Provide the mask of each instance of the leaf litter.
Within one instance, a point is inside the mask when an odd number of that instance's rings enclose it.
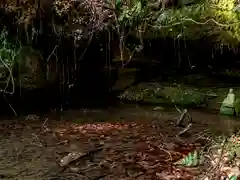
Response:
[[[70,121],[56,121],[48,119],[48,121],[44,120],[44,127],[42,121],[29,121],[22,123],[22,121],[5,121],[1,122],[1,126],[0,141],[1,145],[0,154],[0,175],[1,179],[42,179],[46,180],[61,179],[74,179],[105,180],[109,179],[124,180],[138,179],[182,180],[191,180],[197,177],[204,180],[218,178],[221,176],[229,177],[239,173],[237,168],[232,165],[226,166],[221,163],[215,162],[213,153],[209,147],[205,150],[211,161],[206,160],[201,165],[197,163],[193,166],[188,161],[193,160],[193,156],[188,155],[198,150],[205,148],[210,144],[213,145],[213,140],[205,134],[199,135],[195,132],[189,131],[190,135],[185,137],[177,137],[179,130],[173,126],[168,126],[169,122],[156,123],[155,121],[139,121],[135,120],[124,122],[109,122],[77,124]],[[177,162],[182,162],[185,158],[185,165]],[[235,168],[235,174],[229,172]],[[187,162],[190,166],[185,166]]]

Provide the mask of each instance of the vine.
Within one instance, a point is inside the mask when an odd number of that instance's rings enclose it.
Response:
[[[0,64],[1,68],[6,69],[7,71],[7,73],[1,76],[5,78],[6,78],[6,84],[4,88],[2,89],[0,89],[0,93],[1,92],[8,103],[10,107],[13,111],[15,115],[17,115],[15,111],[12,107],[10,103],[8,101],[5,95],[7,94],[9,95],[13,95],[15,91],[15,83],[13,75],[13,69],[20,51],[20,47],[17,46],[17,42],[16,44],[10,43],[7,39],[8,32],[7,32],[6,28],[4,28],[1,33],[0,36]],[[12,91],[9,91],[7,90],[11,82],[12,86]]]

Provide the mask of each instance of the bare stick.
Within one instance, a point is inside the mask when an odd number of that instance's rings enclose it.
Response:
[[[175,107],[180,114],[182,114],[182,112],[175,104]]]
[[[7,99],[4,93],[3,92],[3,96],[8,103],[9,106],[13,112],[15,116],[18,116],[16,112],[9,101]]]
[[[187,109],[184,109],[182,113],[181,111],[181,114],[178,120],[177,121],[176,125],[179,126],[181,126],[183,121],[185,118],[187,113]]]
[[[192,123],[189,123],[191,124],[187,124],[189,125],[181,131],[179,132],[178,136],[180,136],[187,132],[192,126]]]
[[[44,128],[46,123],[48,120],[48,118],[46,118],[42,126],[42,128]]]

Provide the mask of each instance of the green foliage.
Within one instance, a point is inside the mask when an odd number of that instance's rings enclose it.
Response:
[[[177,164],[189,167],[194,167],[200,164],[200,157],[201,159],[199,152],[197,150],[193,150],[195,151],[189,153],[187,156],[182,159],[181,159],[174,164]]]
[[[240,28],[239,13],[233,11],[235,4],[235,0],[228,0],[230,1],[222,0],[210,0],[203,2],[199,2],[198,4],[194,4],[190,6],[184,6],[180,8],[176,9],[169,9],[165,10],[154,19],[152,19],[152,23],[151,28],[148,29],[149,33],[146,35],[151,38],[151,33],[154,32],[153,38],[158,37],[165,37],[167,36],[175,38],[189,39],[193,40],[203,38],[208,38],[215,42],[220,47],[224,45],[228,46],[231,48],[237,46],[240,40]]]
[[[0,60],[1,66],[7,66],[11,67],[14,63],[19,52],[19,44],[16,42],[12,43],[7,39],[8,33],[6,30],[7,29],[3,29],[0,36]]]
[[[240,39],[240,15],[236,10],[236,0],[196,0],[195,4],[178,7],[172,7],[163,9],[159,7],[159,3],[157,6],[152,6],[157,0],[115,0],[97,1],[93,3],[90,1],[86,1],[86,3],[77,3],[73,0],[66,2],[67,1],[54,1],[53,7],[57,15],[64,16],[68,20],[63,20],[62,24],[68,24],[65,26],[77,25],[81,26],[80,22],[89,24],[105,24],[105,18],[107,21],[106,25],[120,26],[123,31],[125,27],[132,30],[130,33],[142,38],[157,38],[170,37],[176,39],[190,39],[192,40],[204,38],[209,38],[220,47],[224,45],[229,46],[230,48],[238,46]],[[28,22],[25,24],[32,24],[31,20],[36,16],[37,9],[37,4],[26,3],[28,7],[18,7],[19,3],[7,1],[6,8],[11,9],[14,11],[18,10],[24,12],[16,19],[22,19],[20,23]],[[97,11],[91,11],[91,9],[98,9],[102,9]],[[182,0],[183,3],[190,0]],[[87,22],[92,15],[90,19],[95,20]],[[72,24],[73,19],[77,22]],[[143,28],[140,33],[139,27]],[[65,27],[70,31],[73,29]],[[113,19],[110,22],[109,19]]]
[[[12,84],[12,87],[14,87],[14,66],[16,62],[19,51],[19,45],[16,41],[14,42],[9,41],[8,37],[8,33],[6,29],[4,28],[1,33],[0,36],[0,88],[5,90],[8,88],[10,80]],[[14,90],[11,91],[13,92],[7,92],[10,93],[10,94],[14,92]]]
[[[152,38],[171,37],[175,39],[177,38],[186,40],[187,39],[191,39],[191,40],[204,38],[208,38],[217,43],[218,47],[222,47],[224,45],[229,46],[230,49],[237,46],[240,40],[240,20],[239,22],[240,15],[237,11],[233,11],[236,5],[234,0],[228,0],[230,1],[222,0],[207,0],[201,1],[191,5],[183,6],[179,8],[159,9],[154,10],[149,7],[150,1],[142,1],[138,0],[126,1],[116,0],[116,8],[118,11],[118,20],[121,25],[136,27],[136,23],[139,27],[146,21],[148,22],[146,30],[144,36],[146,38]]]
[[[119,23],[126,26],[131,26],[135,23],[144,18],[145,14],[146,6],[146,0],[138,0],[126,1],[124,2],[120,0],[117,0],[116,3],[116,8],[119,13],[118,18]]]
[[[28,46],[21,46],[21,44],[17,41],[10,41],[8,37],[8,33],[6,29],[3,29],[3,30],[0,36],[0,88],[7,88],[5,87],[9,85],[10,79],[12,84],[11,88],[12,87],[14,90],[14,87],[19,85],[20,82],[22,87],[24,87],[32,83],[34,86],[37,82],[39,84],[43,83],[39,81],[45,78],[43,77],[45,72],[42,65],[43,61],[41,54],[34,50],[32,47]]]
[[[231,180],[237,180],[237,176],[234,175],[229,178]]]

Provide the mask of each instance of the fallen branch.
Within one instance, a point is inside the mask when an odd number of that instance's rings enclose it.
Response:
[[[187,109],[184,109],[182,113],[180,110],[180,114],[181,114],[177,121],[176,125],[178,126],[182,126],[182,123],[187,113]]]
[[[183,123],[182,123],[186,117],[186,114],[189,122],[190,123],[192,123],[192,119],[190,115],[188,113],[187,109],[184,109],[182,112],[181,110],[176,107],[178,106],[175,106],[175,107],[180,114],[180,116],[177,121],[176,124],[176,126],[183,127]]]
[[[192,119],[190,115],[188,113],[187,109],[185,109],[182,111],[175,106],[177,110],[180,114],[180,116],[177,121],[176,124],[176,126],[180,127],[184,127],[185,128],[179,132],[178,136],[180,136],[187,132],[192,126]],[[183,121],[187,118],[187,125],[185,126],[183,125]]]

